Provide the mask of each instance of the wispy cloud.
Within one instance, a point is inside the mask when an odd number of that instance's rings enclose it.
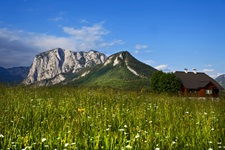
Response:
[[[89,22],[85,19],[80,19],[80,23],[87,23]]]
[[[136,46],[135,44],[135,47],[137,50],[144,49],[148,48],[148,45],[137,44]]]
[[[161,64],[161,65],[154,67],[158,70],[162,70],[167,68],[169,66],[166,64]]]
[[[203,72],[207,73],[211,73],[214,72],[214,69],[203,69]]]
[[[172,68],[167,65],[169,64],[162,64],[160,65],[159,65],[155,67],[157,70],[161,70],[165,72],[173,72],[175,70],[173,69]]]
[[[46,34],[34,33],[27,32],[19,30],[12,30],[5,28],[0,28],[0,66],[6,67],[30,65],[35,55],[41,52],[52,49],[58,47],[75,51],[86,51],[92,49],[96,49],[100,48],[113,46],[119,44],[123,44],[123,40],[105,41],[103,36],[106,36],[109,32],[103,26],[103,22],[88,26],[83,26],[80,28],[66,27],[62,27],[62,29],[68,36],[58,36]]]
[[[61,17],[56,17],[54,18],[50,18],[49,21],[57,22],[63,20],[63,18]]]
[[[144,63],[150,65],[151,66],[155,64],[155,61],[151,60],[147,60],[143,61]]]
[[[135,47],[134,53],[137,54],[140,52],[138,51],[148,48],[148,45],[138,44],[136,44]],[[150,52],[148,51],[150,50],[146,51],[146,52]]]

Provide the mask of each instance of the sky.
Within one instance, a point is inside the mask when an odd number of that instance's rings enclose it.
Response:
[[[214,78],[225,73],[225,0],[0,0],[0,66],[7,68],[19,66],[30,66],[35,56],[42,52],[56,48],[68,49],[72,51],[83,51],[96,50],[105,54],[108,56],[121,51],[128,51],[137,59],[157,69],[167,72],[182,71],[186,68],[190,71],[195,68],[199,72],[204,72]]]

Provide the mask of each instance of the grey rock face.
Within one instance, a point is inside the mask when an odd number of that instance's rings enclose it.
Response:
[[[27,85],[40,81],[48,79],[51,79],[63,73],[74,73],[78,72],[82,69],[88,67],[92,67],[98,64],[104,63],[105,59],[106,61],[106,56],[103,54],[92,50],[88,52],[73,52],[69,50],[65,50],[60,48],[57,48],[52,50],[38,54],[34,59],[33,63],[31,67],[27,77],[23,82],[23,83]],[[66,79],[62,76],[60,76],[54,79],[54,83],[58,83]]]

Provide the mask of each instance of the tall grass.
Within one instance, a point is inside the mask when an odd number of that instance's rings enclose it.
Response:
[[[116,91],[111,90],[105,91],[100,89],[96,90],[61,87],[47,88],[38,88],[16,87],[0,86],[0,149],[82,149],[138,149],[199,149],[225,149],[225,99],[216,100],[208,99],[206,100],[192,99],[147,93],[136,92]]]

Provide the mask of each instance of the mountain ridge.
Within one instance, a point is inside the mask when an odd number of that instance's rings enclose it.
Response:
[[[22,85],[41,86],[63,85],[80,86],[94,87],[98,86],[101,87],[124,88],[130,88],[149,87],[149,79],[153,72],[157,71],[156,69],[138,60],[134,57],[127,51],[118,52],[107,57],[106,55],[95,50],[91,50],[87,52],[83,51],[78,52],[74,52],[60,48],[56,48],[51,50],[40,53],[35,56],[32,64],[27,72],[21,67],[7,70],[9,71],[2,70],[6,75],[12,74],[17,75],[20,73],[21,77],[20,81],[23,79]]]
[[[225,89],[225,74],[221,74],[223,75],[218,76],[215,80]]]

